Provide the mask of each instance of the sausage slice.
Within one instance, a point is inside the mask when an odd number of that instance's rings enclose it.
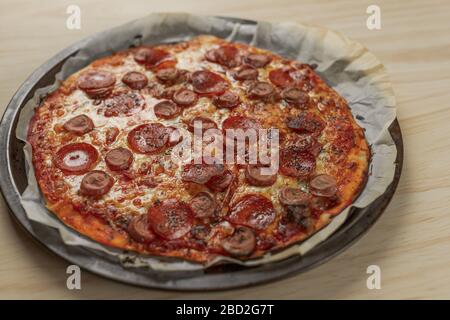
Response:
[[[172,84],[176,83],[181,76],[182,75],[180,71],[177,69],[172,67],[170,68],[163,68],[158,70],[156,74],[156,78],[161,82],[165,84]]]
[[[297,188],[285,187],[279,191],[279,200],[282,205],[287,206],[304,206],[308,204],[310,200],[310,198],[308,194]]]
[[[248,92],[248,95],[250,99],[267,99],[271,97],[274,92],[274,90],[273,86],[266,82],[258,82],[251,86]]]
[[[179,105],[183,107],[187,107],[192,105],[196,103],[198,98],[196,93],[188,89],[180,89],[173,94],[172,100]]]
[[[306,108],[309,101],[309,95],[303,91],[297,88],[293,87],[294,88],[288,88],[282,91],[281,95],[284,100],[290,104],[296,106]]]
[[[224,172],[224,165],[213,164],[209,165],[210,164],[189,164],[183,167],[183,171],[181,174],[182,181],[189,182],[193,182],[199,184],[204,184],[208,182],[212,177],[220,175]]]
[[[116,80],[114,74],[106,71],[98,70],[89,70],[81,75],[78,79],[77,82],[78,87],[82,90],[91,98],[103,98],[109,95],[112,91]]]
[[[193,118],[188,122],[188,130],[192,132],[194,132],[196,125],[199,129],[201,127],[202,132],[203,132],[210,129],[215,129],[217,128],[217,124],[212,120],[208,118],[200,116],[197,116]]]
[[[256,238],[254,232],[249,228],[242,226],[238,226],[235,230],[232,236],[225,239],[222,245],[223,249],[231,255],[234,256],[247,256],[251,254],[254,250],[256,245]]]
[[[88,116],[84,115],[79,115],[72,118],[66,122],[63,126],[63,128],[67,131],[78,135],[82,135],[91,131],[94,129],[94,124],[93,122]]]
[[[140,215],[133,217],[128,226],[128,232],[132,238],[138,242],[144,243],[148,243],[154,241],[155,237],[154,233],[149,229],[148,219],[146,214],[144,215]]]
[[[238,95],[237,94],[230,91],[227,91],[222,94],[223,95],[217,96],[213,99],[213,103],[216,107],[221,108],[225,108],[229,109],[237,107],[240,103],[240,99]]]
[[[217,192],[221,192],[225,191],[232,182],[233,180],[233,176],[230,170],[227,170],[223,172],[223,173],[212,176],[206,185],[212,190]]]
[[[117,171],[119,171],[128,169],[130,167],[133,160],[133,155],[131,151],[125,148],[119,147],[108,152],[105,157],[105,161],[110,170]]]
[[[135,71],[130,71],[123,76],[122,81],[124,83],[129,87],[136,90],[142,89],[147,86],[148,82],[148,81],[147,77],[143,74],[139,72]]]
[[[81,182],[80,189],[80,194],[87,196],[92,196],[96,197],[101,196],[109,192],[114,183],[113,178],[103,171],[97,170],[93,170],[95,171],[91,171],[84,176]]]
[[[243,66],[238,69],[233,75],[236,80],[244,81],[245,80],[256,80],[258,77],[258,70],[252,67],[247,65],[248,66]]]
[[[177,105],[171,101],[167,100],[163,100],[155,105],[154,108],[154,112],[157,117],[165,119],[170,119],[174,118],[180,114],[181,112],[181,108]]]
[[[263,174],[262,169],[263,171],[263,167],[259,166],[252,165],[248,165],[246,169],[245,174],[247,180],[251,185],[258,186],[269,186],[274,184],[277,178],[277,174]]]
[[[250,54],[245,57],[244,61],[248,64],[256,68],[261,68],[265,67],[268,63],[270,63],[272,59],[269,55],[261,54]]]
[[[310,192],[314,195],[322,197],[332,197],[336,195],[337,189],[337,183],[334,177],[331,176],[326,174],[322,174],[315,176],[310,182]]]

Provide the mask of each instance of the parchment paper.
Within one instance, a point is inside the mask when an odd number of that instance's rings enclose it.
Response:
[[[267,49],[286,57],[310,64],[314,63],[318,64],[317,73],[347,100],[356,120],[364,129],[373,154],[370,167],[367,185],[357,200],[353,203],[353,207],[365,207],[382,195],[393,179],[397,149],[387,129],[396,117],[394,94],[384,67],[375,56],[360,44],[328,29],[295,23],[276,23],[260,22],[256,25],[241,24],[217,18],[173,13],[170,14],[152,14],[146,17],[96,35],[91,40],[84,42],[80,51],[64,63],[52,86],[39,89],[22,110],[16,132],[17,137],[26,142],[27,127],[35,108],[46,94],[55,90],[64,79],[96,59],[141,43],[154,44],[183,41],[200,34],[211,34],[231,41],[244,42],[260,48]],[[127,267],[139,267],[144,266],[161,271],[200,270],[214,264],[228,262],[252,266],[279,260],[297,254],[303,255],[328,237],[344,223],[348,216],[349,208],[334,218],[329,225],[302,243],[273,254],[267,253],[264,257],[244,262],[226,257],[219,257],[206,265],[172,259],[144,256],[103,246],[81,235],[65,225],[46,208],[37,185],[31,160],[31,147],[27,142],[24,149],[28,171],[28,186],[22,196],[22,202],[29,219],[58,229],[65,244],[81,246],[115,256]]]

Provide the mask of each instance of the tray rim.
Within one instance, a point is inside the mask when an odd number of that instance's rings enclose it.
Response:
[[[361,211],[365,216],[353,221],[350,226],[343,225],[345,230],[338,229],[333,235],[302,257],[296,256],[277,262],[271,263],[257,267],[243,268],[239,271],[215,273],[202,273],[196,276],[182,279],[171,279],[165,282],[153,281],[149,275],[142,275],[135,269],[122,267],[119,263],[104,259],[103,264],[93,266],[90,260],[92,251],[82,248],[68,246],[62,243],[50,245],[35,230],[38,224],[28,219],[23,208],[20,203],[20,194],[14,181],[11,166],[12,157],[10,147],[12,139],[16,139],[15,134],[15,125],[20,111],[23,106],[39,87],[41,82],[69,57],[76,54],[83,44],[91,39],[91,35],[67,47],[48,60],[33,72],[18,89],[9,103],[2,117],[0,124],[0,158],[6,165],[0,167],[0,189],[10,214],[17,223],[36,241],[56,255],[71,263],[76,264],[90,272],[113,280],[143,287],[183,291],[216,290],[224,290],[270,282],[309,270],[329,260],[349,247],[368,231],[383,213],[393,196],[400,178],[403,162],[403,141],[400,127],[397,118],[391,125],[389,130],[397,148],[397,155],[394,179],[383,194],[369,206],[355,211]],[[257,21],[230,17],[215,17],[244,24],[255,24]],[[122,276],[116,272],[140,274],[132,280]],[[48,226],[39,225],[50,232],[55,230]],[[80,254],[86,254],[84,258],[80,258]],[[324,249],[322,253],[316,252],[320,249]],[[99,260],[103,258],[97,255]]]

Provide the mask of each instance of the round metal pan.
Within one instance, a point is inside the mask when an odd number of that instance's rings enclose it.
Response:
[[[205,271],[179,272],[157,272],[152,270],[139,268],[125,268],[116,258],[78,246],[66,246],[55,229],[29,220],[20,202],[21,196],[27,185],[23,147],[23,143],[15,137],[15,131],[19,114],[25,103],[32,97],[37,89],[52,84],[63,63],[70,57],[76,54],[87,38],[65,49],[37,69],[20,87],[8,105],[1,122],[0,133],[0,187],[12,216],[32,237],[58,256],[91,272],[115,280],[144,287],[177,290],[221,290],[258,284],[278,279],[305,271],[325,262],[347,248],[366,232],[382,214],[393,196],[400,177],[403,160],[403,144],[400,127],[396,119],[389,129],[397,148],[396,170],[394,179],[383,195],[366,208],[359,209],[353,208],[346,222],[330,237],[303,256],[294,256],[281,261],[250,268],[234,265],[226,265],[211,268]],[[244,24],[254,24],[254,21],[231,18],[221,18]]]

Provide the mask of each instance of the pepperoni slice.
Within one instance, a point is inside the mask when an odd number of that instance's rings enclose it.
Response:
[[[338,153],[347,151],[354,147],[355,143],[355,133],[351,124],[345,121],[337,120],[333,125],[335,132],[335,137],[332,145],[331,146],[332,150]]]
[[[209,95],[210,94],[219,95],[226,91],[229,86],[227,81],[219,75],[210,71],[202,70],[204,71],[198,71],[194,72],[191,76],[191,81],[194,88],[194,91],[200,94],[205,94]]]
[[[183,171],[181,175],[182,181],[189,182],[193,182],[199,184],[204,184],[208,182],[211,178],[215,176],[220,175],[224,172],[224,166],[216,164],[189,164],[183,167]]]
[[[147,77],[143,74],[139,72],[135,71],[130,71],[123,76],[122,81],[124,83],[129,87],[136,90],[142,89],[147,86],[148,82],[148,81]]]
[[[193,197],[190,202],[189,205],[192,210],[197,218],[205,218],[213,216],[217,207],[217,204],[214,196],[207,192],[200,192]]]
[[[197,102],[198,98],[196,93],[188,89],[180,89],[173,94],[172,100],[179,105],[183,107],[186,107],[194,105]]]
[[[155,105],[154,108],[154,112],[157,117],[165,119],[172,119],[178,116],[181,112],[181,108],[177,105],[171,101],[167,100],[163,100]]]
[[[244,81],[247,80],[257,80],[258,76],[258,70],[250,66],[246,65],[245,65],[241,67],[233,74],[233,75],[236,80]]]
[[[223,172],[223,173],[212,176],[209,180],[206,185],[212,190],[214,191],[221,192],[225,191],[232,182],[233,180],[233,176],[231,172],[232,171],[227,170]]]
[[[248,165],[246,168],[245,173],[246,179],[251,185],[258,186],[270,186],[274,184],[277,178],[277,174],[263,174],[263,167],[259,166],[252,165]]]
[[[275,85],[279,87],[284,88],[291,87],[295,85],[295,80],[290,74],[291,69],[281,68],[282,69],[278,69],[272,70],[269,74],[269,80]]]
[[[149,243],[153,241],[156,237],[154,233],[150,230],[148,222],[148,218],[147,215],[139,215],[134,217],[133,217],[128,226],[128,232],[133,239],[138,242],[145,243]]]
[[[297,88],[286,88],[281,94],[282,98],[291,105],[300,107],[305,108],[306,108],[310,99],[309,98],[308,94],[301,90]]]
[[[334,177],[331,176],[326,174],[322,174],[315,176],[309,183],[310,187],[310,191],[312,195],[323,197],[332,197],[336,195],[337,189],[337,183]]]
[[[224,108],[231,109],[236,107],[240,104],[240,100],[239,95],[230,91],[226,91],[222,94],[223,95],[217,96],[213,99],[213,103],[216,107],[220,108]]]
[[[219,48],[216,52],[216,59],[219,64],[232,68],[237,66],[241,63],[238,49],[235,46],[231,45],[224,45]]]
[[[145,47],[137,50],[134,55],[134,58],[138,63],[143,64],[147,67],[150,68],[157,65],[158,64],[169,57],[169,53],[164,50],[160,49]]]
[[[133,160],[133,156],[132,152],[125,148],[119,147],[108,152],[105,157],[105,161],[109,169],[113,171],[119,171],[128,169],[131,165]]]
[[[105,172],[98,170],[94,170],[86,174],[83,178],[80,185],[80,194],[87,196],[99,197],[109,192],[114,183],[114,179]]]
[[[116,95],[104,101],[104,110],[103,112],[105,117],[129,116],[134,114],[143,109],[145,105],[145,99],[139,93],[135,92],[127,92],[120,94]]]
[[[55,165],[64,172],[68,174],[72,174],[77,175],[83,174],[87,172],[94,166],[97,161],[98,157],[98,153],[96,149],[91,145],[87,143],[73,143],[64,146],[57,151],[54,157]]]
[[[93,121],[87,116],[85,115],[79,115],[72,118],[66,122],[64,123],[63,128],[67,131],[78,135],[82,135],[91,131],[94,129],[94,125]]]
[[[283,187],[279,192],[279,200],[282,205],[289,206],[297,206],[299,205],[304,206],[308,205],[310,199],[309,195],[301,190],[302,189],[287,187]]]
[[[135,127],[128,135],[128,142],[133,150],[139,153],[146,154],[150,154],[159,152],[163,150],[169,140],[169,133],[166,127],[161,124],[155,123],[148,123],[150,124],[145,124]]]
[[[256,230],[265,230],[275,219],[275,211],[272,202],[264,196],[257,194],[247,194],[240,198],[232,207],[228,218],[232,223],[246,226]]]
[[[222,245],[223,249],[231,255],[237,257],[250,255],[254,250],[256,246],[256,238],[254,232],[250,229],[246,227],[242,226],[238,226],[235,230],[232,236],[225,239]]]
[[[82,90],[91,98],[103,98],[109,95],[112,91],[116,80],[114,74],[106,71],[98,70],[91,70],[84,73],[79,77],[77,81],[78,87]]]
[[[231,116],[229,117],[223,121],[222,126],[223,130],[232,129],[239,129],[246,130],[251,129],[258,130],[262,128],[261,124],[257,120],[243,116]]]
[[[239,54],[239,50],[235,46],[231,45],[223,45],[216,49],[210,50],[205,54],[205,58],[210,61],[231,68],[238,66],[241,62]]]
[[[316,115],[311,113],[304,112],[295,117],[289,117],[286,122],[287,127],[297,132],[302,133],[310,133],[315,135],[319,135],[325,127],[325,123],[320,117]]]
[[[202,133],[203,132],[209,129],[216,129],[217,127],[216,123],[212,120],[208,118],[199,116],[193,118],[189,121],[188,126],[189,131],[194,132],[195,126],[200,127],[201,124]]]
[[[299,177],[300,178],[308,178],[315,169],[316,162],[315,158],[311,153],[303,151],[302,149],[295,145],[284,147],[280,153],[280,169],[281,173],[287,176]]]
[[[148,212],[148,220],[154,232],[161,237],[165,239],[172,240],[180,238],[189,232],[192,226],[193,220],[193,213],[189,206],[183,202],[173,199],[167,199],[150,208]]]
[[[264,67],[271,62],[272,58],[268,55],[264,54],[258,54],[252,53],[254,54],[249,54],[246,56],[244,62],[256,68],[262,68]]]
[[[250,99],[254,99],[265,100],[270,98],[275,92],[273,86],[266,82],[257,82],[249,88],[248,92],[248,96]]]

